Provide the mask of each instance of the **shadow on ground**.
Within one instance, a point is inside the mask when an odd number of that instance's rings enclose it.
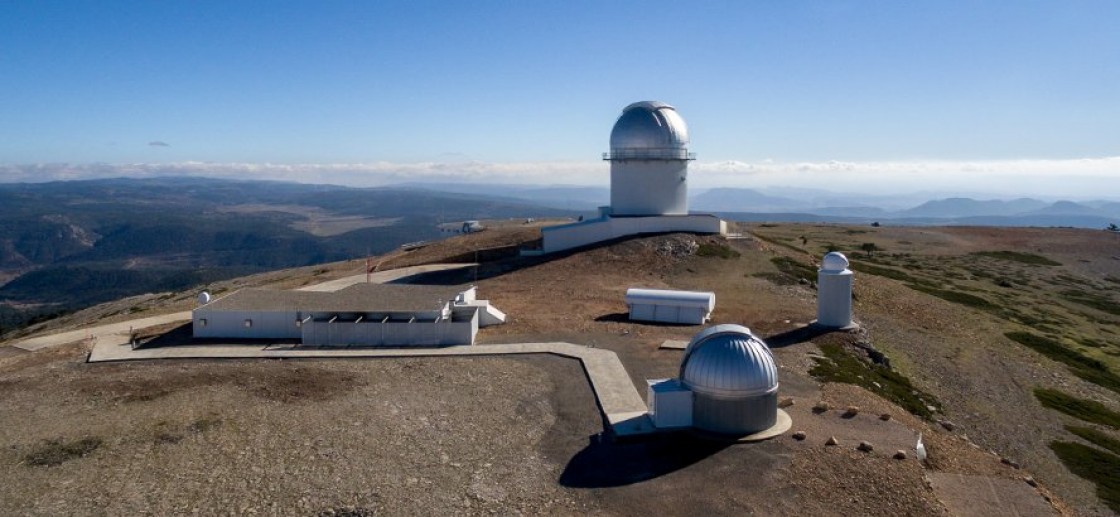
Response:
[[[820,327],[816,325],[808,325],[777,334],[764,338],[765,343],[771,348],[780,348],[809,341],[823,335],[838,331],[836,329]]]
[[[624,312],[620,313],[612,313],[601,315],[595,318],[595,321],[600,322],[631,323],[645,326],[666,327],[695,327],[695,324],[662,322],[652,321],[640,321],[630,320],[629,313]]]
[[[727,448],[731,443],[699,439],[686,434],[669,434],[655,436],[632,442],[612,441],[602,435],[590,436],[588,445],[570,460],[561,475],[559,481],[561,485],[574,488],[598,488],[622,486],[645,481],[674,472],[699,462]]]
[[[491,257],[481,256],[469,253],[453,257],[445,257],[443,262],[478,262],[477,267],[421,273],[389,282],[389,283],[431,285],[463,285],[504,275],[516,271],[533,267],[550,262],[562,259],[594,249],[607,247],[631,240],[635,240],[664,235],[672,235],[679,232],[655,232],[629,235],[590,244],[576,248],[535,256],[509,256],[506,252]]]

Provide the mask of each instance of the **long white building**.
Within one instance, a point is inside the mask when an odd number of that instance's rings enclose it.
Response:
[[[476,299],[476,287],[385,284],[357,284],[335,292],[289,291],[258,289],[243,289],[200,306],[192,311],[193,336],[200,339],[261,340],[293,340],[308,346],[436,346],[473,344],[479,327],[505,322],[505,315],[486,301]]]

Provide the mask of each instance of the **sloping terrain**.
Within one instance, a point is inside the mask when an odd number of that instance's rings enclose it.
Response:
[[[316,264],[384,253],[406,243],[443,238],[438,224],[465,219],[557,216],[567,213],[522,202],[409,189],[358,189],[330,186],[183,178],[146,179],[122,179],[26,184],[0,184],[0,302],[0,335],[36,322],[104,302],[150,292],[177,291],[258,272]]]
[[[768,340],[781,366],[781,394],[803,440],[785,436],[755,444],[731,445],[676,436],[626,444],[606,441],[596,402],[578,365],[560,358],[158,362],[102,365],[83,364],[83,343],[39,352],[0,355],[0,419],[22,424],[0,428],[0,511],[19,514],[176,512],[322,514],[338,510],[401,513],[491,512],[639,514],[947,514],[960,508],[1004,508],[1026,514],[1045,512],[1108,513],[1096,484],[1074,473],[1051,450],[1051,442],[1089,443],[1062,427],[1075,424],[1115,438],[1117,431],[1043,407],[1033,389],[1050,388],[1118,410],[1114,393],[1080,373],[1117,371],[1107,360],[1119,322],[1108,312],[1069,300],[1039,304],[1053,281],[1079,282],[1079,290],[1111,300],[1112,293],[1091,288],[1114,274],[1112,243],[1096,241],[1104,232],[766,225],[746,227],[747,239],[667,235],[638,238],[549,259],[517,257],[508,250],[538,237],[534,227],[505,228],[441,241],[377,260],[380,269],[478,256],[482,265],[473,270],[429,275],[420,282],[477,282],[480,294],[510,315],[509,323],[482,331],[482,342],[564,341],[615,350],[642,393],[647,379],[676,376],[681,352],[658,348],[665,339],[688,339],[698,328],[630,323],[625,317],[624,290],[633,286],[712,290],[718,294],[713,323],[743,323]],[[827,247],[848,251],[857,270],[856,313],[864,332],[816,334],[801,327],[815,317],[814,262]],[[362,272],[361,260],[252,276],[210,287],[215,290],[258,284],[285,288]],[[1049,356],[1004,335],[1013,331],[1061,338],[1060,345],[1103,364],[1099,371],[1051,350]],[[1039,311],[1077,323],[1078,337],[1103,344],[1097,349],[1066,338],[1061,327],[1037,328],[1015,315],[1041,316]],[[194,292],[144,299],[144,314],[189,308]],[[1002,299],[996,276],[1021,276],[1032,288]],[[985,501],[961,500],[960,483],[976,481],[992,488]],[[987,300],[998,307],[971,305],[943,292],[959,292]],[[913,459],[919,431],[930,453],[925,463]],[[95,309],[67,324],[98,321]],[[871,453],[855,450],[860,440],[875,444]],[[967,268],[993,275],[954,276]]]

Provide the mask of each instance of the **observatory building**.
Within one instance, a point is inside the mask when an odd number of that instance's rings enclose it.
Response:
[[[635,288],[631,288],[626,291],[625,299],[629,312],[629,319],[633,321],[647,321],[680,324],[700,325],[708,321],[715,306],[715,294],[711,292],[700,292]]]
[[[816,323],[819,327],[834,328],[848,328],[853,326],[852,313],[853,274],[849,267],[849,260],[841,252],[830,252],[824,256],[818,274],[818,315]]]
[[[792,423],[787,414],[778,408],[777,394],[779,385],[776,362],[767,345],[741,325],[724,324],[711,327],[697,334],[688,344],[681,361],[679,378],[649,380],[648,401],[649,413],[655,427],[665,429],[691,428],[705,433],[731,437],[753,437],[760,439],[776,436],[788,430]]]
[[[727,234],[726,223],[712,214],[690,214],[688,210],[688,164],[695,159],[695,154],[688,151],[689,139],[686,123],[671,105],[655,101],[642,101],[626,106],[614,126],[610,136],[610,151],[603,154],[603,159],[610,162],[611,186],[611,205],[600,209],[599,218],[568,224],[542,228],[542,247],[544,253],[566,250],[625,236],[652,233],[683,232],[709,234]]]
[[[441,286],[378,284],[357,284],[335,292],[287,291],[260,289],[244,289],[214,300],[204,293],[199,299],[200,305],[192,311],[192,328],[194,338],[243,340],[260,339],[281,339],[298,341],[301,345],[336,347],[359,346],[428,346],[473,345],[479,328],[505,322],[507,316],[485,300],[477,299],[475,286]]]

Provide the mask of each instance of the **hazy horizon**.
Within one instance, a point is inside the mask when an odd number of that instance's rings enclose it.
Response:
[[[621,108],[634,101],[657,99],[673,104],[688,124],[697,160],[689,180],[697,188],[805,187],[886,195],[920,190],[1077,199],[1099,198],[1104,186],[1120,178],[1120,69],[1120,42],[1113,21],[1120,18],[1120,3],[1093,0],[1012,4],[953,1],[927,5],[845,0],[835,2],[711,3],[699,8],[674,2],[456,3],[372,3],[294,2],[270,5],[218,3],[8,3],[0,6],[4,115],[0,123],[0,182],[189,175],[370,186],[423,181],[606,185],[608,165],[598,160]]]

